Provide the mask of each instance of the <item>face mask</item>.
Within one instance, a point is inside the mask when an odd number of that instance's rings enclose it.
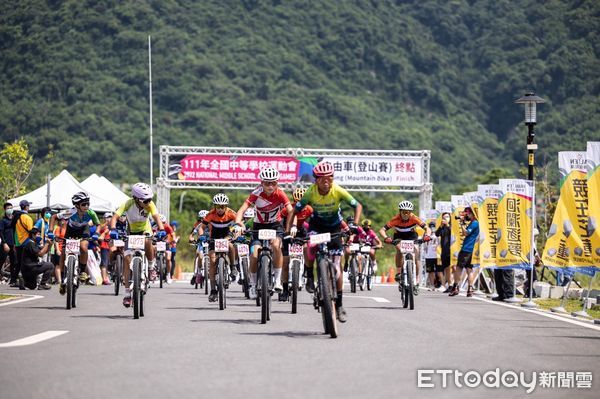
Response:
[[[37,236],[35,237],[34,238],[34,239],[36,243],[36,244],[40,244],[42,240],[42,237],[41,236]]]
[[[8,217],[12,216],[14,211],[13,208],[9,208],[8,210],[7,208],[5,212]]]
[[[444,221],[449,222],[450,221],[450,217],[446,216],[443,218]]]
[[[49,219],[51,217],[51,213],[45,213],[44,217],[47,219]]]

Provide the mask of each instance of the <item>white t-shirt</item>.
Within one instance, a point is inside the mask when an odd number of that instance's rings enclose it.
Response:
[[[436,259],[437,257],[438,236],[432,235],[430,241],[425,243],[425,258],[428,259]]]

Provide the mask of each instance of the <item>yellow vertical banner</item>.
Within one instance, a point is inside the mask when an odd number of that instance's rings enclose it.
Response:
[[[533,191],[533,185],[531,181],[519,179],[500,179],[499,183],[502,196],[498,202],[498,229],[497,234],[498,242],[496,263],[497,267],[520,268],[530,269],[530,264],[529,257],[531,248],[532,226],[531,216],[533,211],[532,207]]]
[[[473,192],[468,192],[462,193],[466,201],[471,208],[477,220],[479,221],[479,208],[480,198],[478,190]],[[479,240],[476,240],[473,250],[471,262],[473,266],[479,266],[480,262],[480,251]]]
[[[465,207],[469,205],[463,195],[451,195],[452,211],[451,236],[451,265],[457,265],[458,258],[458,254],[461,250],[464,239],[460,231],[460,226],[456,219],[460,217]]]
[[[588,202],[588,216],[587,231],[590,242],[592,257],[592,263],[596,268],[600,268],[600,230],[598,224],[600,221],[600,142],[588,142],[586,155],[587,161],[587,176]]]
[[[592,249],[591,242],[588,236],[588,194],[586,170],[587,156],[586,152],[580,151],[565,151],[558,153],[559,171],[561,175],[560,188],[560,195],[548,234],[542,258],[545,265],[551,267],[592,267]]]
[[[498,239],[498,202],[502,193],[498,184],[488,184],[484,185],[478,185],[478,189],[480,201],[479,210],[479,221],[480,233],[479,238],[480,266],[483,268],[496,266],[497,249]]]

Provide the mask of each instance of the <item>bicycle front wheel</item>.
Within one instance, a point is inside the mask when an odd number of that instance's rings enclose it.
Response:
[[[203,265],[203,276],[204,274],[203,282],[205,290],[205,294],[208,295],[209,287],[209,268],[210,260],[208,256],[204,256]]]
[[[157,269],[158,267],[159,275],[159,287],[163,289],[163,281],[165,278],[164,255],[160,254],[157,256],[156,265]]]
[[[69,256],[67,260],[66,268],[65,273],[66,271],[66,309],[68,310],[73,307],[74,299],[74,279],[75,259],[73,256]]]
[[[292,277],[291,298],[292,306],[291,313],[296,315],[297,311],[297,301],[299,284],[300,274],[300,262],[297,260],[292,260]]]
[[[263,256],[261,259],[261,266],[260,275],[261,289],[260,293],[261,305],[261,324],[266,324],[269,318],[269,301],[270,297],[269,288],[269,272],[271,259],[267,256]]]
[[[356,256],[352,256],[350,260],[349,270],[350,274],[349,276],[351,291],[352,293],[356,293],[356,289],[358,274],[358,269]]]
[[[117,254],[114,265],[113,275],[114,291],[116,297],[117,295],[118,297],[120,288],[123,269],[123,257],[121,254]]]
[[[219,309],[224,311],[225,307],[225,296],[224,271],[226,266],[225,263],[225,259],[219,256],[217,264],[217,285],[218,293]]]
[[[133,262],[132,267],[133,271],[132,275],[133,283],[132,301],[133,309],[134,319],[139,319],[140,315],[141,293],[141,260],[139,257],[135,257],[132,261]]]
[[[241,260],[241,264],[242,272],[244,277],[242,281],[242,284],[243,292],[246,298],[249,299],[249,278],[248,261],[246,257],[245,257]]]
[[[329,333],[332,339],[338,336],[336,317],[336,311],[334,303],[335,299],[332,296],[333,289],[332,284],[333,278],[330,272],[329,263],[327,259],[320,259],[318,266],[322,311],[325,328],[325,333]]]
[[[407,298],[408,305],[410,310],[414,310],[414,288],[413,273],[414,261],[410,260],[411,261],[407,261],[405,266],[408,283],[405,287]]]
[[[366,277],[366,282],[367,290],[371,291],[372,287],[373,267],[372,261],[369,259],[368,263],[368,267]]]

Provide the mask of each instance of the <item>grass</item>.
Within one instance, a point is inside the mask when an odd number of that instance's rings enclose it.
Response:
[[[2,300],[14,298],[17,296],[11,295],[0,294],[0,301]]]
[[[551,308],[560,306],[561,299],[533,299],[538,304],[540,308],[548,310]],[[582,301],[577,299],[567,299],[564,306],[568,313],[582,310]],[[596,305],[591,308],[586,312],[594,319],[600,319],[600,306]]]

